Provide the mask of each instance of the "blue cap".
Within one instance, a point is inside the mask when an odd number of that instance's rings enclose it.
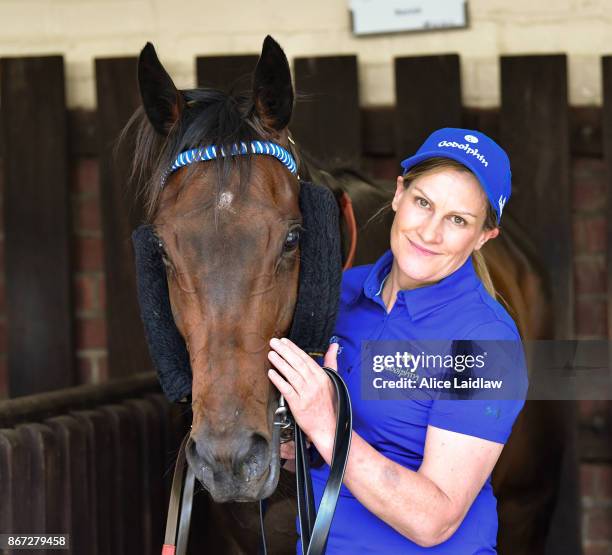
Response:
[[[511,172],[509,159],[505,151],[493,140],[479,131],[456,128],[443,128],[432,133],[413,156],[400,162],[405,174],[410,168],[423,161],[435,157],[441,157],[453,159],[463,164],[476,175],[480,183],[497,215],[497,222],[499,223],[504,207],[511,195]]]

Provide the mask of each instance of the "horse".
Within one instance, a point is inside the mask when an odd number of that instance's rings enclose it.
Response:
[[[273,415],[278,403],[278,393],[267,378],[268,339],[287,335],[296,303],[301,259],[299,240],[302,218],[299,201],[300,181],[271,156],[228,156],[167,173],[179,152],[212,144],[230,151],[234,145],[256,141],[271,142],[297,154],[288,131],[294,98],[289,65],[283,50],[271,37],[266,37],[253,77],[252,91],[237,94],[202,88],[178,90],[149,43],[139,56],[138,73],[142,104],[125,129],[136,129],[133,176],[140,179],[147,223],[152,228],[164,263],[172,317],[186,347],[192,375],[191,393],[192,424],[186,451],[187,461],[207,494],[196,495],[190,553],[200,548],[223,553],[254,553],[258,547],[259,523],[255,501],[269,497],[266,525],[270,554],[295,552],[295,477],[280,467],[279,446],[273,435]],[[535,408],[523,412],[516,426],[524,435],[513,434],[494,472],[500,518],[500,553],[540,553],[553,504],[559,463],[554,456],[563,446],[549,446],[548,468],[530,454],[542,447],[538,440],[554,425]],[[544,335],[551,322],[542,299],[546,299],[545,284],[524,239],[508,225],[508,232],[488,246],[485,255],[491,265],[494,281],[510,307],[525,339]],[[355,258],[356,263],[372,262],[388,247],[390,220],[384,217],[364,225],[392,195],[393,187],[379,187],[354,171],[323,172],[310,165],[310,179],[351,196],[358,224],[363,228]],[[522,500],[533,498],[536,492],[543,492],[522,546],[512,547],[511,531],[503,532],[504,522],[520,522],[532,510],[521,506]]]

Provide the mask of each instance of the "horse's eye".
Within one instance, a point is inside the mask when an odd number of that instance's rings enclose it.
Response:
[[[296,249],[299,243],[300,235],[300,228],[296,227],[289,231],[285,240],[284,247],[284,252],[288,252],[292,251]]]
[[[163,262],[166,267],[172,267],[172,265],[168,258],[163,241],[161,241],[163,240],[156,235],[155,236],[155,240],[158,251]]]

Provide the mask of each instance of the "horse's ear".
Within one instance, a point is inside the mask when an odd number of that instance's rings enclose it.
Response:
[[[289,65],[286,57],[280,46],[269,34],[264,41],[261,54],[254,73],[253,92],[254,105],[257,113],[263,124],[270,129],[281,130],[289,124],[293,107],[294,96]]]
[[[179,120],[185,103],[182,95],[158,59],[155,49],[151,43],[147,42],[140,54],[138,64],[138,78],[140,93],[144,109],[151,124],[159,134],[166,136],[175,123]]]

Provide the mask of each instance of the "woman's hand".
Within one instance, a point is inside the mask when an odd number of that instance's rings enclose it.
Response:
[[[280,444],[280,458],[286,460],[282,467],[286,470],[291,472],[295,472],[295,441],[289,441]]]
[[[286,338],[278,339],[274,338],[269,342],[273,350],[268,353],[268,359],[277,369],[270,369],[268,373],[270,379],[284,397],[296,422],[317,448],[333,446],[336,422],[335,389],[325,372],[311,357]],[[337,358],[338,343],[331,343],[324,357],[324,365],[337,371]]]

